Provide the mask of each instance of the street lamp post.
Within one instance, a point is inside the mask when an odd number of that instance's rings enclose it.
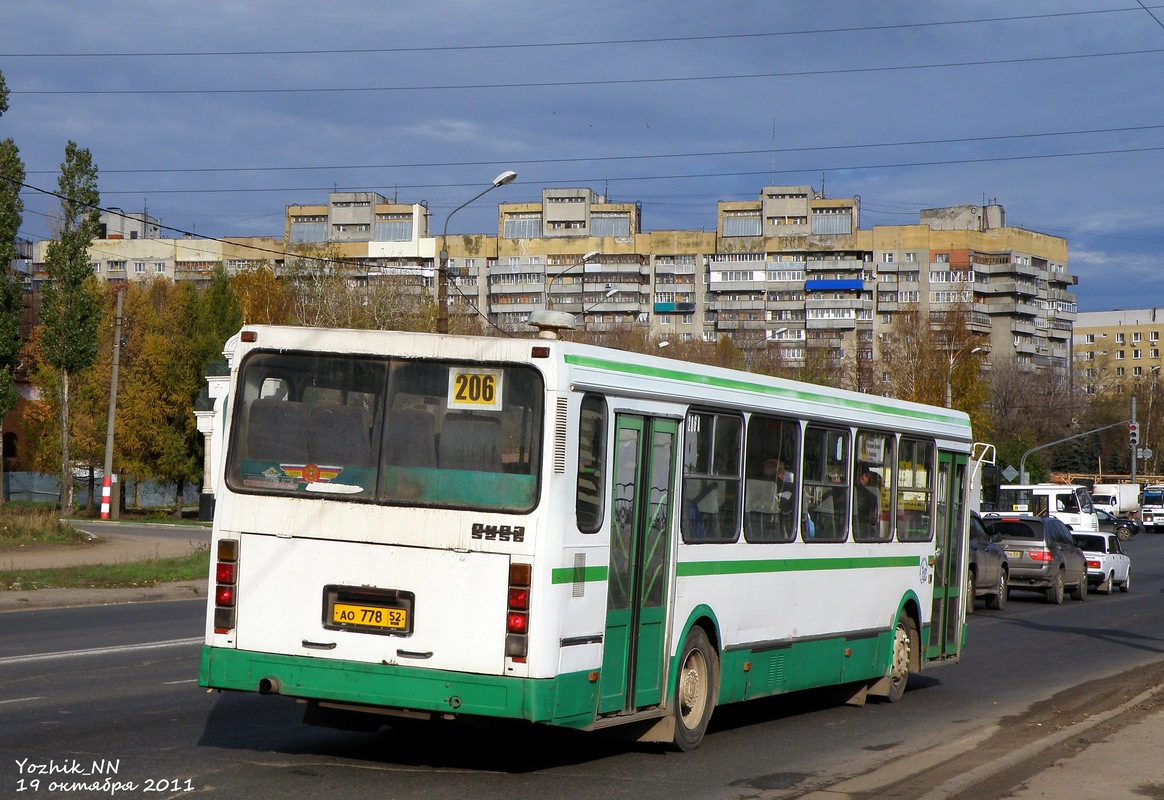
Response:
[[[966,353],[966,351],[959,352],[952,355],[950,359],[945,388],[945,408],[952,408],[952,375],[955,365],[963,354],[967,354],[972,355],[982,351],[983,347],[974,347]]]
[[[497,187],[511,183],[516,179],[517,175],[515,171],[506,171],[496,176],[491,185],[453,210],[446,218],[441,239],[441,250],[439,254],[439,266],[437,278],[437,298],[438,308],[437,333],[448,333],[449,320],[448,313],[448,263],[447,234],[449,222],[455,213]]]
[[[545,306],[547,310],[553,310],[552,284],[564,274],[581,266],[584,274],[585,270],[585,265],[592,259],[599,255],[599,251],[589,251],[581,257],[579,261],[570,265],[552,277],[548,277],[546,285],[546,301]],[[582,301],[584,304],[585,298],[585,280],[583,276],[582,289]]]

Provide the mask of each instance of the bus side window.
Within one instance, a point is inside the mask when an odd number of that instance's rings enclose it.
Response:
[[[582,398],[580,410],[576,494],[576,522],[581,531],[589,533],[596,532],[601,528],[604,514],[606,414],[604,399],[596,395],[587,395]]]
[[[845,541],[848,532],[850,487],[849,478],[849,431],[826,429],[810,425],[805,430],[802,487],[805,516],[802,520],[802,537],[808,541]]]
[[[738,538],[741,485],[740,469],[742,436],[742,419],[737,416],[704,412],[689,412],[685,429],[681,530],[684,540],[690,542],[732,542]]]

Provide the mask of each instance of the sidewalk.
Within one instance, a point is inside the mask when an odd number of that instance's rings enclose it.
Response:
[[[191,528],[189,537],[173,534],[173,527],[167,526],[167,534],[154,537],[134,536],[116,532],[116,523],[100,523],[99,532],[90,545],[49,545],[26,549],[0,550],[0,570],[55,568],[79,565],[116,563],[185,556],[200,548],[207,548],[208,531]],[[180,599],[205,598],[207,593],[207,580],[120,589],[44,589],[36,590],[0,589],[0,612],[35,608],[66,607]]]

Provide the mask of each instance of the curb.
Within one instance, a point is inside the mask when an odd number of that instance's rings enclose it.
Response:
[[[66,608],[97,605],[110,605],[143,602],[158,602],[180,600],[205,599],[207,595],[208,580],[158,584],[154,586],[118,589],[56,589],[0,590],[0,613],[17,611],[53,608]]]

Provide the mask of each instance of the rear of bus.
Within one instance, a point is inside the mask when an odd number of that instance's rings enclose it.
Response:
[[[216,503],[207,630],[200,668],[200,685],[214,688],[291,695],[308,701],[307,721],[336,725],[354,712],[392,709],[414,715],[471,714],[525,718],[544,716],[527,687],[533,541],[543,447],[546,377],[529,363],[530,345],[382,332],[323,331],[257,326],[242,331],[231,382],[223,474]],[[489,346],[492,357],[469,358]]]

